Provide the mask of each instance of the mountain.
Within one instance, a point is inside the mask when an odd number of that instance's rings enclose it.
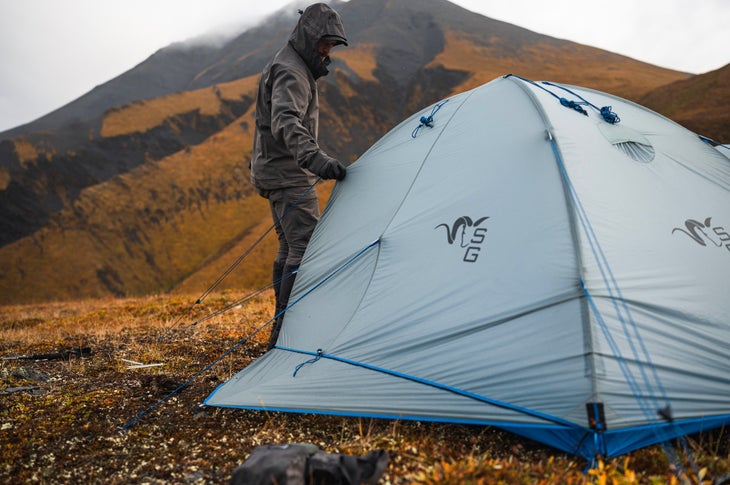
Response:
[[[730,143],[730,114],[727,109],[730,104],[730,64],[719,69],[701,75],[679,80],[651,91],[640,97],[638,103],[657,111],[697,133],[722,143]]]
[[[160,50],[134,68],[63,107],[35,121],[0,134],[0,303],[151,293],[164,291],[201,292],[231,265],[270,225],[267,203],[256,195],[247,178],[254,123],[253,112],[258,76],[265,62],[284,44],[296,21],[295,9],[290,7],[222,45],[175,44]],[[694,122],[698,106],[670,104],[705,78],[654,66],[621,55],[540,34],[470,12],[443,0],[355,0],[331,4],[342,14],[351,47],[335,49],[330,75],[320,80],[321,106],[320,142],[326,151],[350,163],[403,118],[437,100],[508,73],[595,88],[637,101],[656,95],[654,110],[677,109],[675,116]],[[267,284],[275,241],[270,236],[218,288],[235,289],[259,287]],[[727,119],[719,112],[716,124],[725,130],[714,138],[728,141]],[[728,83],[706,84],[707,95],[724,90]],[[324,204],[331,183],[318,187]]]

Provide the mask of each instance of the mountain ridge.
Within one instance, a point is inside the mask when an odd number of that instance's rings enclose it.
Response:
[[[226,268],[226,261],[235,261],[244,241],[254,241],[253,232],[268,226],[267,206],[249,184],[247,168],[254,124],[253,107],[260,70],[272,54],[283,45],[293,27],[294,17],[282,15],[247,31],[218,47],[182,48],[181,44],[161,49],[133,69],[96,88],[69,105],[37,120],[40,131],[13,129],[0,135],[0,303],[190,290],[211,279],[211,268]],[[321,121],[320,142],[327,152],[351,163],[397,122],[435,101],[512,72],[526,77],[587,86],[636,100],[655,92],[664,94],[685,89],[696,76],[665,69],[602,50],[543,35],[506,23],[478,15],[443,0],[354,0],[336,5],[344,19],[351,47],[334,51],[330,75],[320,81]],[[224,288],[234,289],[258,287],[268,282],[272,243],[268,242]],[[95,104],[91,102],[109,90],[125,101]],[[170,75],[149,82],[162,69]],[[330,184],[319,189],[324,202]],[[149,84],[149,92],[138,93]]]

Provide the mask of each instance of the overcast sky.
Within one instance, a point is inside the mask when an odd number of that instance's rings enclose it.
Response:
[[[0,0],[0,131],[29,122],[60,107],[142,62],[157,50],[170,44],[213,32],[221,35],[232,34],[254,24],[265,15],[289,4],[287,0]],[[730,0],[552,0],[451,0],[467,9],[541,33],[601,48],[664,67],[692,73],[705,73],[730,63]]]

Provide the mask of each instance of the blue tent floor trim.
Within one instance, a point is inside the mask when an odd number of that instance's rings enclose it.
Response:
[[[678,437],[711,429],[730,423],[730,415],[692,419],[629,427],[612,430],[609,423],[605,423],[598,429],[587,428],[580,425],[522,407],[492,399],[439,383],[328,354],[322,351],[314,352],[276,346],[276,351],[313,357],[296,366],[293,377],[303,365],[315,364],[321,358],[404,379],[482,402],[487,405],[497,406],[549,421],[545,423],[514,423],[492,420],[445,418],[413,414],[398,414],[371,412],[352,412],[318,409],[220,404],[209,404],[218,391],[225,383],[217,387],[206,399],[203,404],[226,408],[302,414],[447,423],[488,426],[493,426],[590,461],[597,457],[612,458],[654,444],[666,442]]]
[[[619,456],[644,447],[659,443],[656,436],[662,436],[664,442],[678,437],[705,431],[730,424],[730,415],[707,420],[701,419],[662,424],[654,426],[642,426],[598,433],[586,428],[569,428],[559,425],[517,424],[483,420],[441,418],[426,416],[330,411],[318,409],[276,408],[278,407],[214,404],[215,407],[246,410],[354,418],[382,419],[401,421],[414,421],[484,426],[492,426],[535,441],[570,454],[591,461],[598,457],[609,458]],[[207,405],[216,392],[217,388],[206,398],[203,404]]]

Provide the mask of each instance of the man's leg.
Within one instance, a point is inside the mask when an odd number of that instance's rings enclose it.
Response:
[[[275,320],[273,324],[267,348],[267,350],[272,349],[275,345],[282,326],[284,315],[283,311],[286,309],[295,278],[296,271],[299,267],[291,267],[287,265],[281,265],[281,273],[276,281],[280,280],[280,284],[275,286],[276,301],[275,316]],[[276,263],[275,270],[276,272]]]
[[[286,309],[288,305],[296,274],[308,243],[319,217],[319,211],[317,195],[315,189],[296,188],[278,191],[275,197],[271,197],[272,205],[272,211],[279,222],[288,250],[277,295],[277,315]],[[276,342],[283,320],[283,313],[277,319],[273,326],[268,348],[272,349]]]
[[[278,248],[273,265],[272,272],[272,281],[275,294],[275,308],[274,317],[284,308],[280,304],[280,287],[284,268],[289,252],[289,248],[286,237],[277,212],[276,206],[280,204],[281,195],[275,192],[267,191],[263,194],[268,199],[272,216],[274,223],[274,227],[278,240]]]

